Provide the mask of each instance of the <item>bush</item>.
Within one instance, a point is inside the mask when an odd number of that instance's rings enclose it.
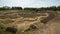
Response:
[[[6,31],[14,33],[18,32],[17,31],[17,29],[16,28],[8,27],[7,26]]]
[[[32,31],[38,28],[34,25],[32,25],[26,30],[24,31]]]
[[[4,29],[4,24],[2,23],[0,23],[0,29]]]

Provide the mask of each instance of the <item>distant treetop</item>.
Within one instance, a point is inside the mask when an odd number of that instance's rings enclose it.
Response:
[[[0,7],[0,10],[32,10],[37,12],[38,11],[48,10],[59,11],[60,11],[60,6],[55,7],[57,6],[46,7],[36,8],[31,7],[33,8],[26,8],[22,9],[22,7],[14,7],[2,6],[4,7]]]

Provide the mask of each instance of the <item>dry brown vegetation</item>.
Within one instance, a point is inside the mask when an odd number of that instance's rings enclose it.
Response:
[[[60,32],[59,27],[59,26],[60,22],[59,24],[60,19],[60,15],[59,11],[55,12],[56,11],[52,11],[40,12],[36,12],[28,10],[4,10],[6,11],[2,10],[4,11],[0,11],[0,29],[1,29],[3,33],[8,34],[60,34],[59,30]],[[6,30],[9,26],[11,29],[11,30],[12,31],[8,32]],[[17,31],[17,32],[14,31],[16,31],[16,30],[12,29],[15,28],[17,29]],[[13,30],[15,33],[12,33],[11,33]]]

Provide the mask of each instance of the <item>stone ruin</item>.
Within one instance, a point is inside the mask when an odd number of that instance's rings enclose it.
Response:
[[[54,13],[49,13],[49,16],[46,18],[40,21],[43,23],[46,23],[56,17],[56,14]]]

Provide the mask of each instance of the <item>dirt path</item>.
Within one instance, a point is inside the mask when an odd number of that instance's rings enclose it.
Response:
[[[60,34],[60,14],[52,20],[50,21],[49,22],[38,29],[36,30],[35,34]]]
[[[40,17],[38,17],[36,21],[30,22],[23,23],[21,24],[17,24],[18,26],[17,27],[18,29],[22,27],[26,28],[27,27],[28,27],[32,24],[40,22],[41,16]],[[46,17],[44,16],[42,16],[42,17]]]

